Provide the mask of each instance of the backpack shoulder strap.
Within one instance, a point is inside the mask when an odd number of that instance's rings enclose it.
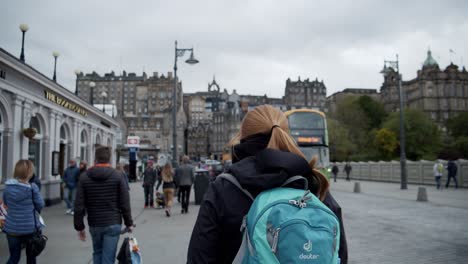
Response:
[[[304,183],[304,187],[303,185],[304,190],[308,190],[308,180],[304,177],[299,175],[288,178],[281,186],[282,187],[284,187],[294,182],[299,181],[303,181]]]
[[[228,173],[221,173],[217,178],[225,179],[226,180],[230,182],[234,185],[247,196],[253,201],[254,199],[252,195],[247,190],[242,187],[236,178],[232,175]]]

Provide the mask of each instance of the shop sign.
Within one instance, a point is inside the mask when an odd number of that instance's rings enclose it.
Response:
[[[45,95],[46,99],[54,103],[70,110],[84,116],[87,116],[88,114],[86,110],[80,106],[67,100],[67,99],[61,97],[51,92],[47,91],[45,91]]]

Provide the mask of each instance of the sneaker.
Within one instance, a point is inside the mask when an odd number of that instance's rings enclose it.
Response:
[[[149,207],[146,205],[145,204],[144,209],[147,209]]]
[[[68,214],[66,215],[71,214],[72,210],[71,209],[67,209],[66,214]]]
[[[149,206],[154,209],[155,209],[154,205]]]
[[[74,211],[71,211],[70,215],[71,213],[72,217],[74,215]]]
[[[168,209],[166,209],[165,212],[167,217],[170,217],[170,213]]]

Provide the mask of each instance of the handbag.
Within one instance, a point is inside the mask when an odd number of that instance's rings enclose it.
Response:
[[[47,236],[43,235],[41,231],[37,226],[36,217],[36,210],[34,206],[34,198],[33,189],[31,188],[32,197],[33,205],[33,215],[34,221],[35,231],[32,236],[28,241],[26,247],[27,247],[27,251],[31,256],[35,257],[39,256],[46,246],[47,240],[48,240]]]

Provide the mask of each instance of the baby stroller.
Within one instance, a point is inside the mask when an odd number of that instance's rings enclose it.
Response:
[[[161,209],[165,207],[165,199],[164,194],[161,193],[157,191],[156,194],[156,204],[158,209]]]
[[[140,249],[137,240],[130,234],[126,228],[121,231],[121,235],[122,234],[128,233],[123,242],[118,253],[117,258],[119,264],[143,264]]]

